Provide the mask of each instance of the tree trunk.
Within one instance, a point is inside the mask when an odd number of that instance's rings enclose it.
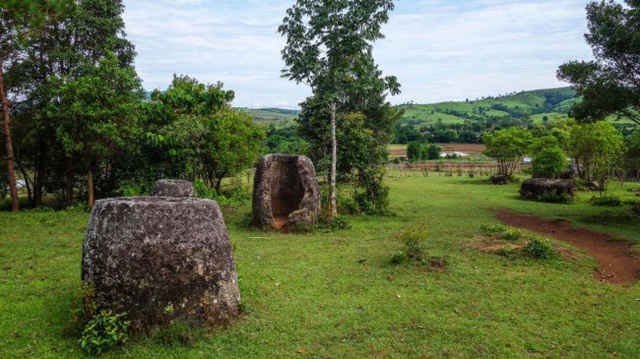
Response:
[[[39,207],[42,203],[43,190],[45,177],[46,177],[45,159],[45,152],[44,148],[45,146],[41,144],[40,149],[37,154],[35,169],[33,189],[34,193],[34,207]]]
[[[337,172],[337,147],[336,124],[336,104],[332,103],[330,106],[331,136],[332,148],[331,158],[330,181],[329,206],[329,218],[334,219],[338,216],[337,207],[337,192],[336,188]]]
[[[12,202],[11,208],[13,212],[19,211],[19,199],[17,189],[16,173],[14,163],[14,154],[12,142],[9,106],[8,99],[4,87],[3,78],[4,74],[3,73],[2,63],[0,60],[0,95],[2,103],[4,126],[6,141],[6,157],[9,179],[9,185]]]
[[[66,157],[65,160],[65,206],[71,206],[73,202],[73,173],[72,160],[70,157]]]
[[[90,168],[88,172],[88,204],[90,208],[94,208],[93,207],[95,203],[94,184],[93,172],[91,168]]]

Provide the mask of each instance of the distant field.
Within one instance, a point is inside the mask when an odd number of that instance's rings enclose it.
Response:
[[[256,109],[243,108],[240,109],[246,112],[253,117],[256,121],[263,122],[281,122],[293,120],[297,118],[299,114],[298,110],[283,109],[277,108],[266,108]]]
[[[443,152],[447,153],[456,152],[461,152],[469,154],[469,158],[476,158],[482,156],[482,152],[486,151],[486,146],[479,144],[437,144],[442,148]],[[407,145],[397,144],[393,144],[388,146],[390,158],[398,158],[407,156]]]

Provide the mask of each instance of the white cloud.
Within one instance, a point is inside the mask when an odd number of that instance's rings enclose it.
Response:
[[[470,98],[521,90],[562,85],[555,79],[555,71],[559,64],[571,59],[590,57],[590,52],[584,41],[583,34],[586,30],[584,8],[587,1],[567,0],[510,1],[506,0],[401,0],[384,30],[388,37],[376,44],[375,55],[385,72],[398,76],[403,86],[403,94],[391,100],[396,103],[408,101],[423,102]],[[167,87],[173,73],[190,74],[205,82],[221,81],[238,95],[234,104],[241,106],[277,106],[294,107],[309,94],[309,89],[280,78],[282,63],[280,52],[283,42],[276,30],[286,9],[294,0],[221,0],[217,1],[195,0],[125,0],[127,30],[139,53],[136,66],[146,88]]]

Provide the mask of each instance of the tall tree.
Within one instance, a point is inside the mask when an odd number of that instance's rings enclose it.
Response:
[[[94,173],[98,164],[118,148],[124,146],[127,136],[135,126],[135,110],[142,96],[140,83],[134,70],[130,67],[122,67],[115,55],[108,53],[97,65],[88,65],[83,70],[83,75],[76,78],[59,78],[60,84],[50,111],[56,113],[60,120],[57,127],[57,134],[67,155],[77,159],[81,168],[85,169],[87,176],[88,204],[92,207],[95,200],[94,186],[95,182]]]
[[[20,37],[27,26],[25,19],[31,8],[36,5],[30,2],[14,1],[9,1],[0,8],[0,99],[2,107],[6,154],[6,159],[8,174],[8,182],[10,190],[12,205],[11,204],[12,211],[19,211],[19,200],[18,196],[14,154],[11,121],[10,106],[5,79],[5,68],[10,68],[20,61],[21,53],[21,48],[19,44]]]
[[[336,124],[338,115],[338,105],[346,96],[347,89],[356,83],[357,73],[370,64],[373,42],[384,37],[380,28],[389,20],[389,13],[394,7],[393,0],[298,0],[288,11],[278,31],[287,39],[282,54],[286,65],[282,76],[299,83],[305,83],[311,87],[315,98],[326,105],[328,115],[330,134],[330,179],[329,214],[331,218],[337,217],[337,194],[336,189],[338,158],[338,148]],[[397,84],[394,78],[391,82]]]
[[[604,119],[610,115],[622,115],[640,124],[640,2],[636,0],[626,0],[624,4],[611,0],[591,1],[587,6],[588,32],[585,36],[588,43],[593,49],[595,61],[572,61],[561,66],[558,71],[558,78],[572,83],[583,100],[573,107],[572,113],[579,121],[592,122]]]
[[[167,172],[173,176],[192,180],[203,179],[207,185],[216,189],[220,194],[222,181],[226,177],[230,177],[251,166],[257,158],[263,146],[265,138],[265,131],[254,122],[247,113],[233,109],[230,104],[235,96],[233,91],[223,89],[223,83],[203,84],[187,76],[175,76],[171,85],[165,92],[154,91],[150,102],[144,105],[147,118],[147,130],[146,137],[152,139],[151,153],[159,152],[158,164],[166,163]]]

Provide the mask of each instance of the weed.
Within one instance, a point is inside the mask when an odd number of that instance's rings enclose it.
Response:
[[[551,243],[548,239],[544,239],[532,238],[524,249],[525,254],[531,258],[540,259],[549,259],[554,257],[557,255],[557,251],[553,247]]]
[[[393,264],[400,264],[406,261],[423,264],[427,263],[428,258],[427,258],[424,244],[428,236],[426,226],[420,225],[411,228],[399,234],[397,238],[403,245],[403,250],[394,254],[389,261]]]
[[[114,314],[110,311],[106,310],[102,310],[87,322],[82,332],[82,335],[79,341],[80,347],[86,352],[92,355],[100,355],[117,346],[124,344],[128,337],[128,331],[130,323],[126,319],[126,313]]]

